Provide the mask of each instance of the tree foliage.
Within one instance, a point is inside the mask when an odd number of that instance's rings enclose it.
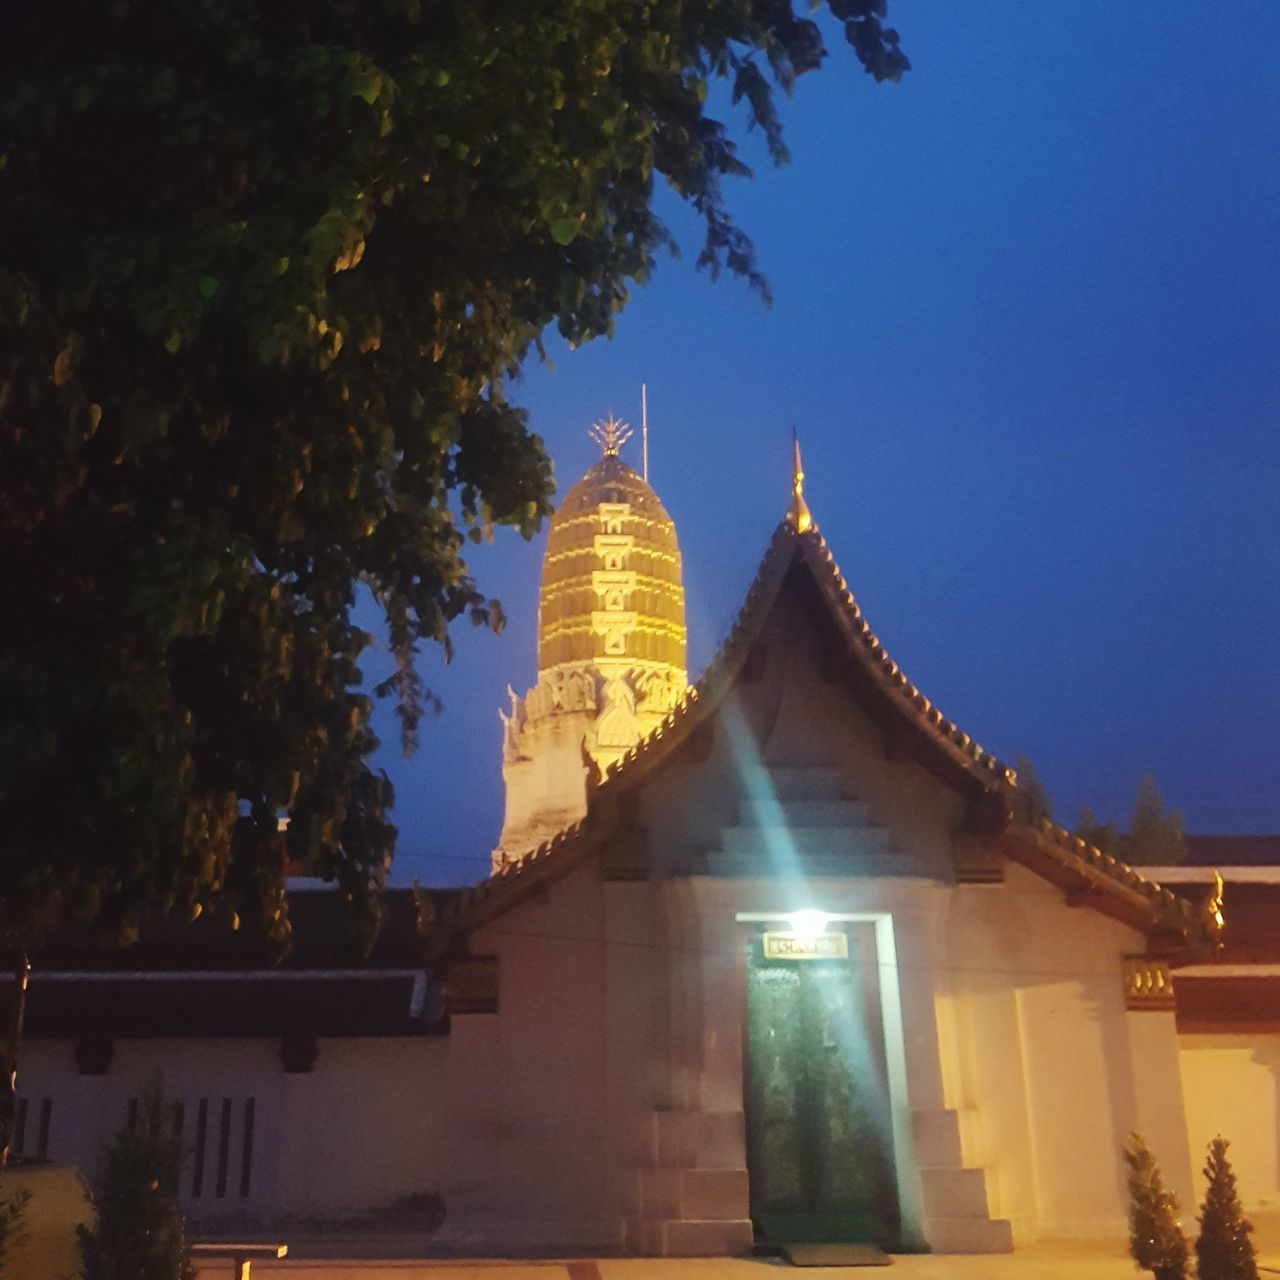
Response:
[[[1020,821],[1035,823],[1052,818],[1052,800],[1043,785],[1030,759],[1024,755],[1018,753],[1014,763],[1017,776],[1017,790],[1015,794],[1015,808]]]
[[[467,572],[463,547],[499,523],[530,535],[550,509],[551,465],[506,388],[549,324],[574,344],[603,334],[671,237],[651,208],[655,181],[665,181],[702,216],[701,265],[766,284],[721,195],[722,178],[747,173],[726,124],[707,111],[709,86],[725,80],[778,161],[786,156],[772,96],[825,58],[820,29],[788,0],[198,0],[112,0],[58,19],[30,4],[7,12],[0,54],[0,611],[0,928],[77,916],[127,938],[141,913],[225,903],[281,942],[287,933],[278,818],[291,860],[338,882],[370,931],[393,837],[390,784],[371,768],[370,696],[360,688],[359,657],[371,639],[351,621],[355,584],[365,583],[386,616],[406,748],[431,697],[414,666],[419,641],[447,643],[454,619],[502,623]],[[896,80],[908,66],[879,0],[827,0],[858,60],[876,80]]]
[[[1178,811],[1167,812],[1153,774],[1146,774],[1141,781],[1136,798],[1129,831],[1129,862],[1140,865],[1178,865],[1185,861],[1187,854],[1182,816]]]
[[[1251,1237],[1252,1226],[1244,1217],[1237,1190],[1235,1176],[1225,1153],[1230,1143],[1218,1136],[1210,1143],[1204,1174],[1208,1183],[1199,1221],[1200,1234],[1195,1246],[1199,1280],[1259,1280]]]
[[[1074,833],[1100,849],[1132,865],[1163,866],[1179,865],[1186,861],[1187,853],[1182,816],[1178,811],[1167,812],[1153,775],[1145,774],[1140,783],[1128,832],[1122,832],[1113,823],[1099,823],[1088,807],[1083,807]]]
[[[1189,1247],[1181,1228],[1177,1197],[1165,1188],[1156,1161],[1136,1132],[1122,1152],[1128,1167],[1130,1253],[1138,1267],[1151,1271],[1157,1280],[1185,1280]]]
[[[193,1275],[188,1256],[184,1220],[178,1199],[178,1181],[181,1165],[181,1143],[176,1130],[174,1110],[156,1087],[139,1100],[136,1117],[106,1145],[94,1190],[96,1220],[92,1227],[78,1226],[82,1280],[190,1280]]]
[[[4,1186],[4,1174],[0,1170],[0,1280],[16,1275],[12,1266],[14,1255],[19,1253],[27,1242],[30,1234],[26,1224],[26,1213],[31,1194],[29,1190],[21,1189],[10,1194]]]

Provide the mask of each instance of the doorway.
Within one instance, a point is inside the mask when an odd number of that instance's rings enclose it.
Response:
[[[899,1221],[873,927],[851,924],[822,940],[828,945],[803,948],[776,945],[785,936],[759,932],[748,942],[746,1044],[746,1124],[751,1213],[758,1232],[770,1243],[867,1242],[889,1247],[898,1241]]]

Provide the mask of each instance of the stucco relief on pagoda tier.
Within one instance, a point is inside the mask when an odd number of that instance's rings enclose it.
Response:
[[[509,710],[498,709],[503,729],[503,757],[507,762],[530,757],[538,728],[561,717],[581,717],[586,748],[594,755],[597,746],[612,757],[615,752],[624,752],[646,736],[683,698],[688,688],[684,674],[665,667],[650,669],[639,667],[603,674],[591,669],[558,669],[544,674],[522,699],[508,686]]]

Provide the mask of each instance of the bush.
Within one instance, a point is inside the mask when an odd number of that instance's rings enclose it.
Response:
[[[12,1254],[22,1247],[28,1236],[25,1223],[26,1206],[32,1195],[29,1191],[21,1190],[11,1196],[0,1196],[0,1279],[8,1276],[7,1266]]]
[[[1165,1189],[1155,1160],[1136,1132],[1122,1152],[1128,1165],[1130,1252],[1138,1266],[1151,1271],[1158,1280],[1185,1280],[1188,1257],[1188,1243],[1181,1229],[1178,1200],[1173,1193]]]
[[[93,1228],[78,1228],[82,1280],[192,1280],[183,1215],[178,1202],[178,1178],[181,1165],[181,1147],[174,1123],[173,1111],[156,1088],[141,1099],[134,1119],[105,1146],[99,1175],[94,1184],[96,1222]]]

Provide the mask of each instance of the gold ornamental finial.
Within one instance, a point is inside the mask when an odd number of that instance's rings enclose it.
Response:
[[[803,469],[797,431],[793,427],[792,474],[792,498],[786,517],[786,523],[800,533],[806,532],[813,527],[813,518],[803,495],[803,483],[805,474]]]
[[[1221,950],[1223,945],[1222,935],[1225,929],[1224,902],[1224,885],[1220,873],[1215,869],[1213,890],[1202,908],[1204,923],[1216,950]]]
[[[633,434],[632,429],[625,421],[615,419],[611,409],[607,418],[596,421],[588,431],[589,436],[600,446],[604,457],[618,456],[620,449]]]

